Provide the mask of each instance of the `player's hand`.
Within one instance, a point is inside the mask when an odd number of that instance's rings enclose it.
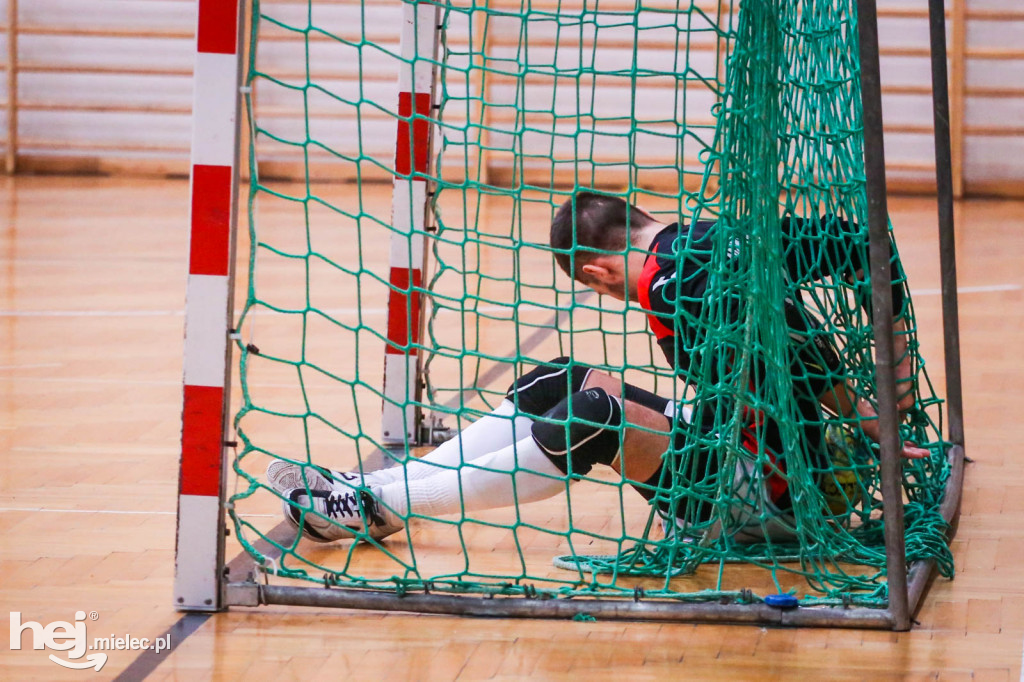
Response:
[[[932,454],[929,450],[922,448],[911,442],[907,441],[902,443],[901,456],[906,459],[923,459],[927,458]]]
[[[879,424],[877,417],[877,413],[867,400],[860,400],[857,407],[857,411],[862,420],[860,425],[864,433],[870,438],[876,442],[880,441]],[[931,452],[927,449],[918,447],[914,442],[906,441],[901,444],[900,456],[906,459],[923,459],[930,456]]]

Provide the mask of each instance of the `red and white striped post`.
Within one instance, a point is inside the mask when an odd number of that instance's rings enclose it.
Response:
[[[422,302],[417,289],[422,286],[425,261],[425,229],[428,204],[426,175],[429,169],[432,103],[438,32],[439,9],[436,5],[407,0],[404,4],[400,48],[403,62],[400,66],[398,116],[392,208],[393,233],[391,238],[387,343],[385,351],[384,395],[382,421],[382,440],[386,445],[417,441],[418,408],[415,402],[420,396],[420,357],[414,345],[419,342]]]
[[[220,575],[224,561],[224,477],[226,417],[229,380],[229,332],[233,315],[231,289],[233,278],[234,233],[236,216],[240,58],[240,0],[199,0],[194,85],[191,189],[191,229],[185,322],[183,423],[179,489],[174,598],[178,610],[215,610],[221,607]]]

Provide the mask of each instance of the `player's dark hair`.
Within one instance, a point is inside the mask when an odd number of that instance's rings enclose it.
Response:
[[[587,191],[580,191],[565,201],[557,211],[551,224],[550,245],[557,250],[553,257],[565,274],[585,284],[588,276],[581,270],[584,265],[603,252],[625,251],[628,225],[630,231],[643,227],[654,221],[647,215],[621,198]]]

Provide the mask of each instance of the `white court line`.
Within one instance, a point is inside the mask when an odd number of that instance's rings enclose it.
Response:
[[[0,318],[69,318],[92,317],[162,317],[166,316],[179,317],[184,316],[184,309],[175,310],[34,310],[29,311],[9,310],[0,310]],[[356,314],[361,310],[357,308],[343,308],[341,309],[326,309],[322,311],[333,315]],[[383,314],[387,312],[387,308],[363,308],[362,314]],[[253,316],[271,315],[277,312],[261,309],[257,309],[248,313]]]
[[[497,312],[507,312],[515,310],[522,312],[568,312],[563,308],[556,308],[552,306],[545,306],[526,303],[521,303],[517,306],[510,305],[498,305],[467,307],[465,313],[482,312],[490,313]],[[368,307],[369,308],[323,308],[319,311],[329,315],[354,315],[359,313],[368,314],[383,314],[387,312],[387,308]],[[439,314],[460,314],[464,311],[458,308],[450,307],[446,302],[445,306],[432,310]],[[249,314],[257,314],[266,315],[273,314],[272,310],[258,309]]]
[[[90,378],[40,377],[18,377],[3,377],[4,381],[16,381],[23,384],[35,383],[101,385],[127,385],[173,387],[181,387],[183,383],[179,380],[145,380],[123,379]],[[295,388],[296,384],[249,382],[250,388],[258,388],[262,389],[273,388]]]
[[[59,513],[100,514],[125,515],[160,515],[173,516],[178,513],[174,511],[109,510],[81,509],[58,509],[31,507],[0,507],[0,513],[5,512],[36,512]],[[242,514],[247,518],[275,518],[279,515],[271,514]]]
[[[58,318],[99,317],[147,317],[170,316],[184,316],[184,310],[50,310],[1,310],[0,317],[15,318],[49,317]]]
[[[179,380],[144,380],[122,379],[92,378],[37,377],[14,377],[13,380],[22,383],[57,383],[94,385],[133,385],[144,386],[181,387],[183,383]],[[250,382],[249,387],[254,388],[295,388],[296,384]],[[5,381],[12,380],[5,377]]]
[[[58,454],[96,454],[113,456],[118,455],[127,457],[136,456],[174,456],[181,453],[178,449],[170,449],[166,447],[156,447],[142,448],[134,445],[131,449],[113,450],[109,447],[53,444],[44,446],[12,446],[9,451],[36,452]]]
[[[181,387],[183,383],[179,380],[146,380],[124,379],[90,378],[56,377],[5,377],[5,381],[13,380],[22,383],[64,383],[93,385],[91,384],[158,386],[174,386]]]
[[[1017,291],[1022,289],[1022,285],[1018,284],[1002,284],[958,287],[957,291],[960,294],[1004,292],[1011,291]],[[936,288],[934,289],[910,289],[911,296],[928,296],[941,294],[941,289]]]
[[[32,507],[0,507],[0,512],[42,512],[65,513],[83,513],[104,514],[127,515],[176,515],[175,511],[144,511],[122,510],[105,510],[83,509],[55,509]]]
[[[1022,646],[1022,658],[1021,656],[1022,666],[1020,680],[1022,682],[1024,682],[1024,646]]]
[[[0,318],[28,318],[41,317],[64,318],[91,317],[141,317],[184,316],[184,309],[168,310],[0,310]],[[509,305],[495,305],[472,307],[467,308],[465,312],[470,314],[474,312],[495,313],[515,311],[521,312],[568,312],[565,308],[522,303],[517,306]],[[958,293],[964,294],[1018,291],[1024,288],[1021,284],[1009,283],[958,287]],[[367,307],[365,308],[331,308],[320,311],[330,315],[378,315],[387,313],[386,307]],[[927,288],[925,289],[911,289],[911,296],[930,296],[942,294],[940,288]],[[446,307],[435,310],[440,314],[462,314],[460,309]],[[262,309],[254,309],[249,315],[256,316],[273,315],[273,311]]]
[[[13,365],[0,365],[0,370],[16,370],[25,369],[48,368],[60,367],[64,365],[60,363],[39,363],[35,364]]]

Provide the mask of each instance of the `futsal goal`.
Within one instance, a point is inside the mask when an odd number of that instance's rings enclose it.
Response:
[[[887,215],[875,0],[580,1],[357,2],[200,0],[195,77],[191,245],[186,320],[183,429],[174,602],[184,611],[278,603],[503,616],[695,620],[907,629],[933,572],[952,578],[951,537],[958,511],[964,459],[955,290],[943,1],[930,0],[945,339],[945,398],[940,400],[918,346],[914,310]],[[296,467],[305,488],[318,466],[359,475],[396,466],[394,480],[408,480],[408,466],[498,407],[516,378],[557,357],[669,399],[677,418],[659,481],[644,488],[609,469],[559,477],[565,493],[541,502],[435,516],[409,510],[395,535],[314,544],[281,514],[330,525],[329,515],[274,488],[264,473],[275,461]],[[642,205],[664,224],[713,223],[701,257],[708,284],[701,301],[651,323],[687,330],[685,363],[666,364],[641,306],[597,295],[560,272],[547,234],[557,208],[586,189]],[[836,358],[801,368],[847,391],[864,410],[807,409],[793,371],[794,343],[826,344]],[[778,432],[776,447],[748,435],[770,423]],[[791,252],[795,242],[820,256],[812,265]],[[900,459],[902,442],[927,452],[920,459]],[[693,244],[685,242],[671,256],[682,270]],[[509,418],[543,418],[516,402]],[[792,309],[809,337],[794,342]],[[787,263],[800,261],[808,277],[787,274]],[[765,495],[774,486],[785,489],[784,502]],[[454,469],[480,467],[466,455]]]

